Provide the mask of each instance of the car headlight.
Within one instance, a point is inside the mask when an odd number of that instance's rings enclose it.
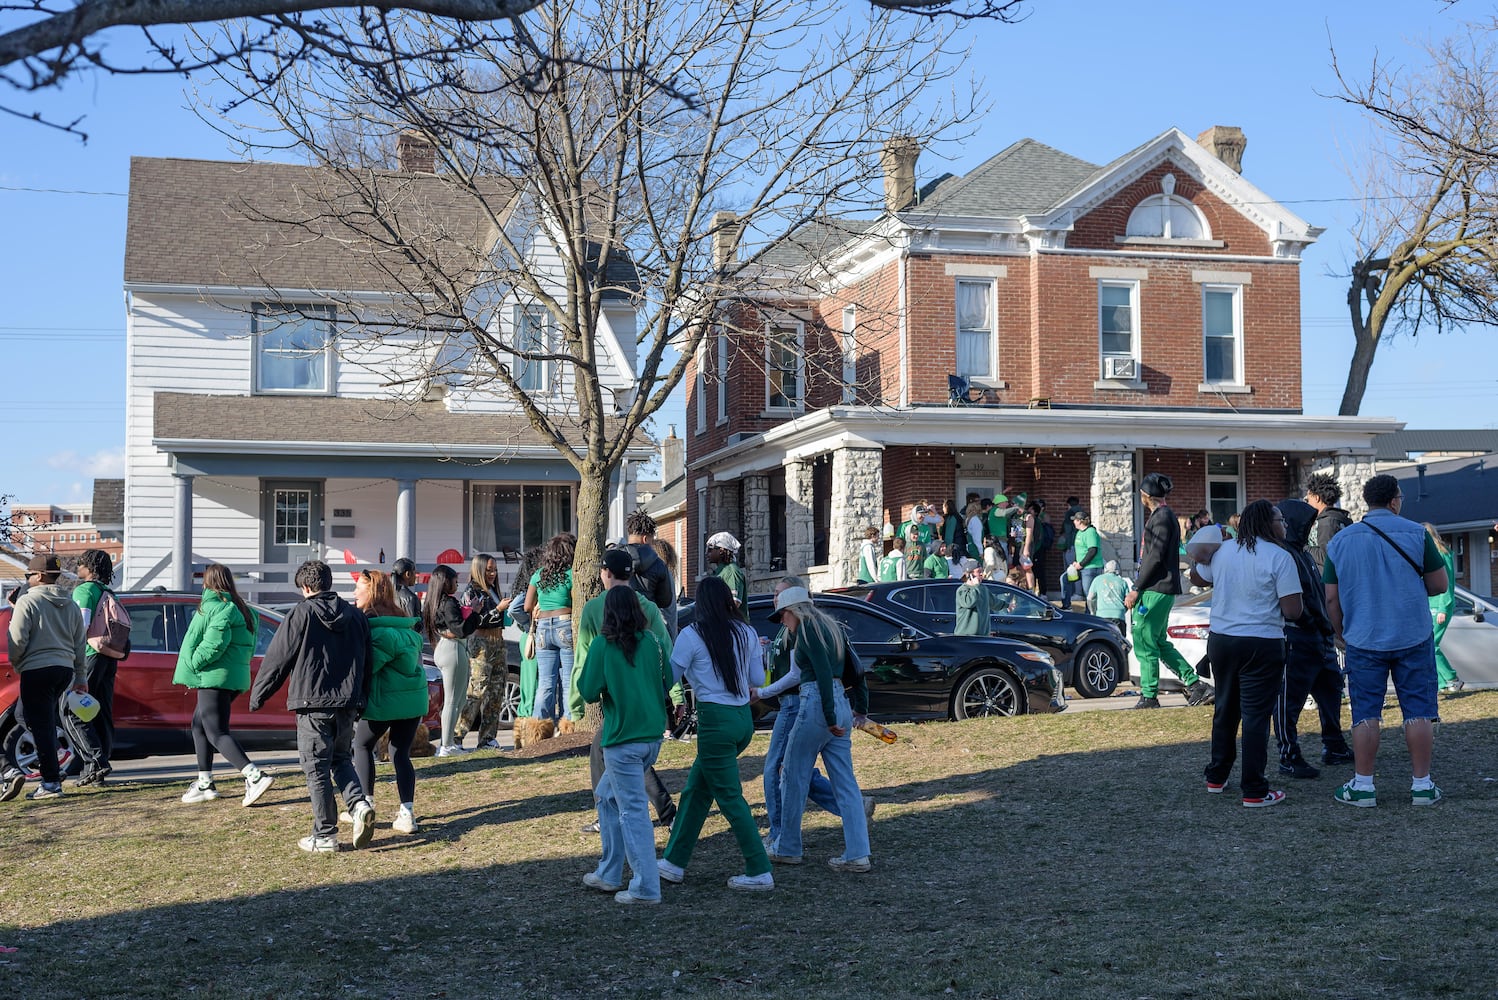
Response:
[[[1036,662],[1042,663],[1048,666],[1054,666],[1054,659],[1048,654],[1038,649],[1033,651],[1021,651],[1018,655],[1022,658]]]

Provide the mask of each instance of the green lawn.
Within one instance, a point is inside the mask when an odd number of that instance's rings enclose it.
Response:
[[[741,868],[731,835],[714,814],[682,887],[667,886],[662,907],[622,907],[578,883],[597,860],[598,840],[577,830],[591,816],[584,757],[509,762],[490,755],[420,762],[417,837],[392,835],[393,787],[382,770],[379,831],[370,850],[307,857],[294,844],[311,826],[300,774],[286,774],[257,808],[243,810],[233,798],[191,807],[178,802],[182,784],[115,785],[50,802],[0,804],[0,946],[0,997],[662,997],[703,995],[1065,998],[1498,997],[1498,879],[1498,691],[1444,700],[1434,772],[1448,799],[1431,811],[1408,806],[1408,768],[1397,726],[1386,728],[1377,810],[1349,810],[1329,797],[1348,769],[1285,785],[1290,799],[1272,810],[1243,810],[1237,796],[1202,793],[1209,709],[1111,712],[901,727],[895,746],[855,734],[855,762],[866,791],[877,797],[872,875],[838,875],[821,862],[842,850],[838,830],[825,814],[809,813],[806,866],[776,869],[777,890],[761,895],[732,893],[722,883]],[[667,744],[659,768],[673,790],[683,784],[692,746]],[[762,734],[742,760],[748,797],[760,818]]]

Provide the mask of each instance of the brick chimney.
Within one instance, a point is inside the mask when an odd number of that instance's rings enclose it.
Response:
[[[397,154],[398,170],[404,173],[435,173],[435,147],[423,134],[412,131],[400,133],[397,140]]]
[[[662,466],[661,481],[663,489],[684,475],[684,441],[676,436],[674,425],[670,425],[668,436],[661,441]]]
[[[885,142],[881,152],[881,168],[883,173],[885,206],[890,213],[902,211],[914,202],[916,194],[915,169],[920,150],[919,142],[911,137],[896,137]]]
[[[1240,175],[1242,171],[1242,160],[1246,145],[1246,138],[1241,128],[1217,125],[1203,131],[1197,138],[1198,143]]]
[[[714,265],[720,270],[726,270],[737,257],[737,245],[743,226],[735,212],[725,210],[717,212],[712,216],[712,248]]]

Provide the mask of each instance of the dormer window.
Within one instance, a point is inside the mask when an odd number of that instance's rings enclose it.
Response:
[[[1200,240],[1211,239],[1210,229],[1202,215],[1190,202],[1174,195],[1175,180],[1173,175],[1167,173],[1161,183],[1162,193],[1145,198],[1131,213],[1126,228],[1126,237],[1181,240]]]

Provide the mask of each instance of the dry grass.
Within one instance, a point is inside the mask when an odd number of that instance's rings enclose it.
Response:
[[[775,893],[735,895],[722,882],[741,867],[728,829],[714,814],[683,886],[667,888],[664,906],[625,909],[577,882],[596,863],[597,839],[577,831],[590,816],[585,757],[498,761],[491,755],[419,762],[421,834],[404,839],[388,831],[392,785],[380,785],[381,825],[371,850],[307,857],[294,846],[310,823],[299,775],[286,775],[261,806],[245,811],[232,799],[190,808],[176,801],[182,786],[146,783],[71,794],[60,802],[0,806],[0,943],[20,950],[0,957],[0,992],[23,997],[580,996],[665,997],[750,993],[769,996],[1150,997],[1495,997],[1498,894],[1492,875],[1498,814],[1498,691],[1447,700],[1435,772],[1449,799],[1434,810],[1412,810],[1402,793],[1408,769],[1396,728],[1385,733],[1379,809],[1349,810],[1329,798],[1342,773],[1288,786],[1289,802],[1272,810],[1242,810],[1235,797],[1200,793],[1208,709],[1098,713],[899,728],[903,739],[890,748],[860,736],[853,744],[862,784],[881,802],[873,828],[875,873],[844,877],[817,863],[777,871]],[[828,816],[808,815],[808,860],[839,854],[842,840]],[[669,785],[680,789],[693,748],[668,743],[659,766]],[[762,734],[743,760],[747,794],[758,812]]]

